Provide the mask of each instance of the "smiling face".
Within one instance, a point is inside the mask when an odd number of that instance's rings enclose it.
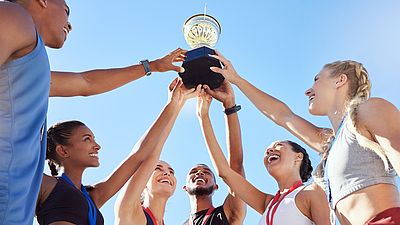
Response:
[[[66,40],[69,32],[71,31],[72,27],[68,21],[70,10],[68,6],[64,0],[49,0],[40,2],[42,7],[39,13],[36,17],[40,19],[34,20],[39,22],[39,31],[45,42],[46,46],[53,48],[61,48]]]
[[[176,188],[176,185],[177,181],[175,176],[175,172],[169,164],[165,162],[160,160],[157,164],[146,186],[149,193],[153,195],[157,194],[160,195],[167,195],[167,198],[168,197],[172,196]]]
[[[312,115],[316,115],[320,116],[327,115],[328,112],[335,99],[337,90],[336,82],[336,78],[331,76],[329,70],[324,68],[315,76],[313,86],[306,91],[305,94],[309,99],[309,108],[308,106],[309,111]]]
[[[95,140],[94,135],[88,127],[84,126],[79,126],[74,129],[72,134],[68,142],[68,144],[63,146],[64,150],[67,154],[66,157],[63,157],[62,161],[67,162],[68,160],[68,164],[78,167],[84,168],[91,167],[96,167],[100,166],[98,154],[100,149],[100,147]]]
[[[188,193],[190,195],[202,196],[203,195],[212,195],[214,191],[214,190],[218,189],[218,187],[215,182],[215,177],[213,173],[209,167],[205,165],[202,164],[198,164],[190,169],[186,179],[186,184],[184,188]]]
[[[277,141],[268,146],[264,156],[264,164],[268,172],[274,177],[283,175],[288,174],[299,173],[300,169],[301,162],[303,158],[303,154],[294,152],[292,146],[286,141]]]

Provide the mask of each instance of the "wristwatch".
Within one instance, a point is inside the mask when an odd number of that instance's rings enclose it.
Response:
[[[224,112],[226,115],[230,115],[237,112],[241,109],[241,106],[239,105],[234,105],[233,107],[225,109]]]
[[[145,75],[147,76],[151,75],[152,71],[151,73],[149,62],[149,60],[147,59],[143,59],[145,60],[141,60],[140,63],[141,64],[143,65],[145,71]]]

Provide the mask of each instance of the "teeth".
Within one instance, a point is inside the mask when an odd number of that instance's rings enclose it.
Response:
[[[281,157],[277,155],[273,155],[268,158],[268,163],[270,163],[274,160],[276,160],[280,158]]]
[[[194,180],[197,181],[203,181],[201,182],[206,183],[206,181],[205,180],[201,178],[197,178],[197,179]]]
[[[163,183],[169,183],[167,184],[172,185],[172,182],[168,180],[164,179],[163,179],[158,182]]]
[[[98,153],[93,153],[89,154],[89,156],[94,157],[98,157]]]

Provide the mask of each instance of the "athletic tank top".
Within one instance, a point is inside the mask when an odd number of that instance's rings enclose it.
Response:
[[[215,208],[212,212],[208,218],[207,223],[206,221],[205,225],[229,225],[228,221],[223,209],[223,206],[218,206],[220,207]],[[193,225],[202,225],[203,221],[208,210],[208,209],[197,212],[193,216],[192,214],[193,221]],[[189,225],[189,220],[186,220],[184,224],[182,225]]]
[[[22,57],[4,64],[0,66],[0,224],[15,225],[31,225],[33,221],[36,202],[39,191],[43,173],[46,147],[46,118],[50,85],[50,67],[45,47],[43,42],[39,35],[37,35],[37,44],[33,51]]]
[[[295,198],[298,193],[306,187],[304,186],[300,186],[290,193],[282,200],[277,209],[275,213],[273,221],[273,225],[309,225],[314,224],[309,218],[303,215],[301,211],[297,207],[295,202]],[[267,207],[260,220],[259,225],[266,225],[266,219],[267,213],[271,205],[272,201],[270,201]],[[270,215],[270,222],[271,220],[271,213]]]
[[[332,205],[334,208],[339,200],[354,192],[375,184],[384,183],[396,185],[395,176],[396,178],[396,173],[389,161],[389,171],[385,170],[384,162],[382,160],[373,150],[360,146],[354,133],[352,133],[348,127],[350,125],[345,121],[343,127],[336,137],[335,143],[334,143],[329,152],[327,166],[332,198]]]
[[[58,178],[58,182],[47,198],[43,203],[44,204],[39,205],[36,211],[37,220],[40,225],[47,225],[59,221],[66,221],[78,225],[88,225],[89,223],[88,213],[89,207],[86,199],[82,192],[76,188],[72,186],[63,179]],[[96,225],[103,225],[104,221],[103,217],[100,211],[96,207],[97,213],[97,218]]]

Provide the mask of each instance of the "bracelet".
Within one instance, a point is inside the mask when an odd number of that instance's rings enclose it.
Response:
[[[224,112],[227,116],[228,115],[238,112],[241,108],[241,106],[239,105],[234,105],[233,107],[225,109]]]

